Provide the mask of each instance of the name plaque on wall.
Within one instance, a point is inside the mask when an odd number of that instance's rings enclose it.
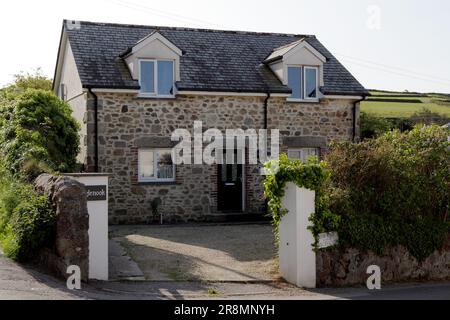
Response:
[[[107,186],[105,185],[97,185],[93,186],[86,186],[87,197],[87,201],[103,201],[107,200]]]
[[[332,232],[328,233],[325,233],[319,234],[318,248],[322,249],[325,248],[331,247],[337,244],[338,244],[339,239],[338,234],[337,232]]]

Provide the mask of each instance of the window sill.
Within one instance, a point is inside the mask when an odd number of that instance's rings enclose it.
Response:
[[[296,103],[320,103],[320,99],[319,98],[315,99],[301,99],[287,98],[286,100],[287,102]]]
[[[138,98],[149,99],[174,99],[177,97],[174,95],[159,95],[145,94],[139,93],[138,96]]]
[[[176,185],[181,184],[175,181],[138,181],[138,185]]]

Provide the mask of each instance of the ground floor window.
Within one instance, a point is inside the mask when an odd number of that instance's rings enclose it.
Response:
[[[319,156],[319,149],[317,148],[290,148],[288,151],[288,155],[289,159],[294,160],[301,160],[301,161],[306,163],[309,157],[312,156]]]
[[[138,154],[138,172],[139,182],[167,182],[175,180],[175,165],[173,164],[171,150],[172,149],[139,149]]]

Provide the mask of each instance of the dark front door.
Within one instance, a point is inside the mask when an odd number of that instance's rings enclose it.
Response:
[[[218,165],[218,211],[228,211],[239,212],[243,211],[243,203],[242,199],[243,195],[243,170],[242,165],[238,164],[226,164],[222,165]]]

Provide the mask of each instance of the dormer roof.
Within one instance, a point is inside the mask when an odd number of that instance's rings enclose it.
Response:
[[[129,55],[135,53],[136,53],[154,41],[159,41],[169,48],[176,54],[180,56],[182,55],[182,50],[175,45],[166,38],[159,32],[156,30],[143,38],[139,40],[132,46],[128,48],[124,52],[120,54],[120,57],[125,58]]]
[[[288,55],[297,49],[305,48],[315,56],[323,63],[327,62],[327,58],[321,53],[308,43],[306,39],[302,38],[293,42],[279,47],[274,49],[269,56],[265,59],[264,63],[270,63],[279,60]]]

